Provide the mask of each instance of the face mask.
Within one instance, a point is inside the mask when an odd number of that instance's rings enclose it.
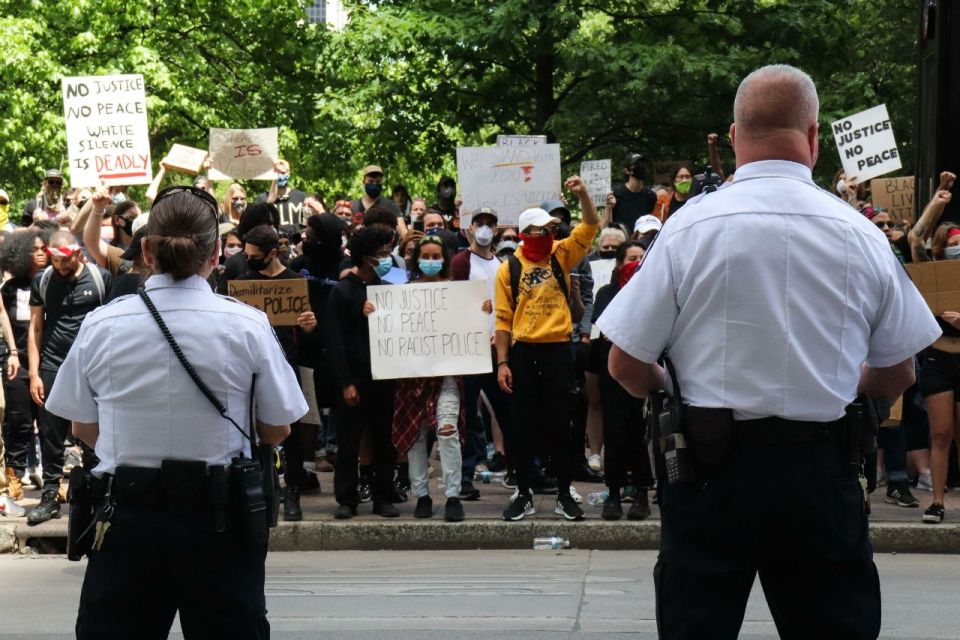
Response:
[[[481,226],[474,234],[477,244],[485,247],[490,245],[493,239],[494,235],[493,229],[487,226]]]
[[[250,270],[258,272],[264,270],[270,263],[271,259],[265,258],[257,259],[253,259],[247,258],[247,263]]]
[[[683,180],[675,183],[675,187],[677,192],[684,195],[690,192],[692,184],[692,180]]]
[[[61,187],[48,186],[45,190],[45,197],[48,204],[53,204],[60,200],[61,194]]]
[[[242,247],[224,247],[224,253],[225,257],[229,258],[239,253],[242,249]]]
[[[303,254],[304,255],[311,258],[319,258],[323,253],[321,243],[313,241],[304,240],[301,246]]]
[[[281,246],[278,253],[278,258],[282,264],[287,265],[291,258],[292,250],[292,246]]]
[[[277,183],[278,187],[283,188],[287,186],[289,182],[290,176],[291,175],[284,173],[278,174],[277,179]]]
[[[600,250],[598,253],[601,258],[606,259],[614,258],[616,254],[616,250],[610,250],[606,251]]]
[[[133,219],[121,218],[123,231],[128,235],[131,236],[133,235],[133,229],[132,231],[133,223]]]
[[[378,183],[369,183],[364,185],[364,189],[366,194],[371,198],[375,199],[379,197],[382,192],[383,185]]]
[[[445,200],[450,200],[454,197],[455,193],[455,188],[451,186],[443,186],[438,192],[438,198]]]
[[[118,192],[112,195],[112,201],[114,205],[118,205],[126,201],[127,199],[126,195],[122,192]]]
[[[378,277],[383,277],[392,269],[393,265],[393,261],[391,257],[388,256],[386,257],[379,258],[377,263],[374,267],[374,271]]]
[[[960,245],[953,245],[945,248],[944,252],[945,258],[949,260],[953,260],[960,259]]]
[[[518,243],[513,240],[503,240],[498,244],[497,249],[498,253],[506,250],[511,251],[515,251],[518,247]]]
[[[845,195],[846,189],[845,184],[843,180],[839,180],[836,186],[836,190],[838,194],[842,196]]]
[[[427,276],[434,276],[440,273],[443,267],[443,260],[419,259],[418,264],[421,272]]]
[[[232,199],[232,209],[236,212],[241,212],[244,210],[246,203],[244,200],[238,199]]]
[[[636,261],[624,265],[619,272],[619,282],[621,290],[626,285],[640,267],[641,261]]]
[[[523,242],[523,250],[526,257],[533,262],[540,262],[546,259],[550,255],[553,245],[554,238],[552,234],[536,236],[523,233],[519,235]]]
[[[442,227],[436,227],[429,229],[425,230],[425,234],[429,236],[434,236],[438,234],[442,229]]]

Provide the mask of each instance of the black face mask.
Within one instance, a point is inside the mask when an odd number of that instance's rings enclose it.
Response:
[[[310,258],[318,259],[323,256],[323,245],[319,242],[305,239],[302,243],[301,248],[303,255]]]
[[[247,265],[251,271],[259,272],[264,270],[269,265],[273,258],[250,259],[248,256],[247,261]]]
[[[606,251],[601,250],[598,252],[600,257],[604,259],[608,259],[615,258],[616,254],[616,250],[612,250]]]
[[[121,218],[123,223],[122,227],[124,231],[127,235],[132,236],[134,231],[132,229],[134,220],[131,218]]]
[[[455,188],[451,186],[444,186],[438,191],[438,195],[440,199],[447,200],[452,200],[455,194]]]

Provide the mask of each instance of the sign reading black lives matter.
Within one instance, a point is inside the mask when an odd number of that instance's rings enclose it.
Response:
[[[901,163],[886,105],[884,104],[834,122],[831,126],[838,148],[847,179],[855,179],[857,183],[862,183],[875,177],[901,169]]]
[[[94,76],[63,78],[62,87],[69,163],[70,185],[76,187],[96,187],[102,185],[128,185],[149,184],[152,180],[152,170],[143,75],[126,75]]]
[[[492,371],[488,314],[480,308],[488,295],[485,281],[464,281],[371,286],[367,288],[368,299],[376,309],[368,318],[373,379],[377,380],[488,373]]]

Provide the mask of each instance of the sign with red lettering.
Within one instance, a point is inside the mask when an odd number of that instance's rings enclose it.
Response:
[[[64,78],[62,82],[63,99],[68,151],[70,185],[76,187],[96,187],[102,185],[127,185],[148,184],[153,180],[143,75],[130,75],[93,76]]]
[[[208,174],[212,180],[245,179],[272,180],[277,176],[272,167],[279,158],[278,128],[246,129],[226,129],[210,128],[209,155],[212,162],[212,167]]]
[[[838,149],[846,177],[860,183],[897,170],[901,168],[901,163],[886,105],[883,104],[832,123],[831,127]]]

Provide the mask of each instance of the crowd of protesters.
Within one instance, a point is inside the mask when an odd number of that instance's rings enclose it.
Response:
[[[345,195],[328,200],[295,188],[289,162],[279,161],[271,187],[253,199],[240,184],[229,184],[221,198],[222,266],[210,277],[211,288],[226,294],[230,280],[307,279],[310,305],[293,326],[275,328],[287,359],[314,400],[317,420],[295,424],[283,446],[284,520],[301,520],[300,494],[322,490],[316,472],[334,470],[335,518],[351,519],[365,502],[381,517],[399,517],[399,504],[411,502],[410,514],[421,519],[435,516],[429,481],[431,450],[438,448],[444,519],[458,522],[468,515],[463,503],[482,498],[474,479],[478,473],[492,474],[514,492],[504,510],[504,520],[518,521],[534,513],[533,493],[556,494],[556,514],[572,522],[585,518],[576,482],[605,483],[604,520],[631,519],[648,518],[656,481],[646,446],[644,404],[621,387],[606,368],[610,343],[593,325],[635,272],[661,227],[690,199],[736,177],[723,175],[713,133],[707,140],[712,165],[699,174],[690,165],[675,166],[664,184],[648,185],[644,158],[631,152],[622,163],[623,173],[598,211],[579,176],[564,181],[565,199],[529,204],[516,226],[503,225],[495,209],[471,210],[469,225],[461,225],[456,180],[444,175],[433,194],[412,195],[399,183],[386,195],[385,171],[374,163],[362,169],[357,198]],[[64,474],[75,465],[96,465],[95,453],[71,437],[69,422],[44,410],[44,400],[86,314],[120,296],[135,293],[150,271],[140,250],[148,216],[123,187],[68,190],[60,170],[50,170],[19,218],[10,210],[10,196],[0,189],[1,353],[4,363],[1,453],[7,466],[0,480],[0,514],[26,515],[31,525],[57,517],[66,496]],[[886,501],[907,508],[920,506],[913,490],[933,493],[922,519],[933,524],[944,519],[944,490],[958,483],[956,444],[960,431],[960,312],[939,315],[945,336],[917,357],[918,382],[895,406],[876,400],[879,450],[870,488],[885,487]],[[372,375],[367,316],[376,311],[366,292],[372,284],[481,279],[487,286],[478,307],[489,316],[491,373],[378,381]],[[884,231],[901,262],[960,259],[960,226],[942,220],[956,176],[944,171],[934,196],[914,225],[871,205],[868,187],[837,175],[831,189]],[[26,511],[20,503],[28,486],[42,490],[39,504]],[[214,185],[201,174],[192,185],[214,193]]]

